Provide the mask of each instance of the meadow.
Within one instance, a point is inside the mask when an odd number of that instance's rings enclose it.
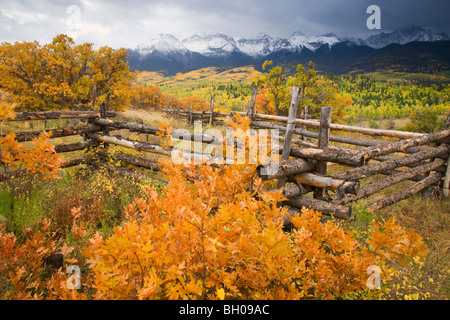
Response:
[[[285,232],[274,217],[278,212],[275,194],[261,198],[250,196],[247,186],[252,179],[237,168],[214,171],[207,168],[200,169],[197,183],[186,179],[184,170],[168,166],[168,173],[137,170],[145,180],[126,177],[85,164],[77,167],[61,170],[56,179],[44,181],[32,180],[22,186],[16,196],[12,195],[6,184],[0,184],[0,214],[5,231],[1,234],[3,262],[0,280],[0,297],[4,299],[54,298],[59,299],[282,299],[296,298],[331,299],[448,299],[450,293],[449,280],[449,199],[435,199],[432,195],[416,196],[373,213],[367,211],[364,205],[401,189],[412,182],[405,182],[387,189],[352,206],[355,218],[347,222],[328,220],[322,223],[317,213],[305,211],[303,219],[298,217],[296,222],[322,238],[317,251],[311,250],[318,241],[299,232]],[[344,122],[379,128],[398,129],[411,128],[411,119],[425,109],[437,118],[421,118],[436,129],[449,111],[448,83],[439,78],[439,83],[429,83],[433,78],[422,75],[388,75],[379,73],[369,76],[322,76],[334,83],[337,90],[352,97],[354,103],[346,109]],[[246,110],[252,90],[251,80],[259,74],[253,67],[225,71],[211,68],[169,77],[143,71],[135,80],[142,85],[159,87],[162,92],[178,98],[194,96],[208,101],[214,95],[217,109],[223,111]],[[86,277],[82,290],[58,290],[56,283],[63,283],[63,272],[50,279],[45,278],[40,260],[50,253],[65,252],[66,262],[76,263]],[[185,121],[166,117],[151,104],[117,111],[117,119],[157,126],[192,129]],[[7,122],[2,125],[3,133],[37,130],[78,125],[66,120]],[[368,290],[359,275],[363,271],[358,261],[380,261],[385,269],[380,290]],[[164,143],[164,136],[159,137],[116,131],[124,137],[145,142]],[[386,228],[407,245],[402,250],[389,239],[379,237]],[[94,157],[95,150],[63,154],[65,160],[81,156]],[[81,142],[83,137],[66,137],[52,140],[55,144]],[[156,161],[156,156],[132,150],[132,153]],[[120,147],[110,147],[110,153],[130,151]],[[333,239],[338,239],[344,248],[334,247]],[[299,270],[288,269],[293,263],[299,263]],[[325,275],[330,282],[325,286],[321,280]],[[330,166],[330,173],[341,168],[337,166]],[[123,166],[110,158],[111,165]],[[310,241],[305,248],[300,241]],[[420,252],[422,258],[411,255]],[[372,182],[369,177],[363,184]]]

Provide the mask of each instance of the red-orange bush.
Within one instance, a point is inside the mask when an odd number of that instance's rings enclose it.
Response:
[[[287,234],[283,229],[283,218],[287,210],[276,205],[281,198],[281,192],[262,192],[260,181],[256,181],[257,192],[250,192],[249,181],[255,172],[244,166],[231,166],[215,169],[207,165],[196,168],[192,166],[187,168],[167,165],[166,169],[169,179],[169,184],[163,194],[159,194],[152,188],[148,188],[146,198],[136,200],[126,208],[128,220],[123,225],[114,229],[114,233],[107,239],[96,233],[85,251],[92,268],[96,297],[104,299],[264,299],[338,298],[349,292],[357,292],[366,288],[367,268],[372,265],[378,265],[385,273],[381,276],[387,276],[390,266],[388,262],[415,256],[423,257],[426,251],[421,238],[414,232],[407,233],[392,220],[385,223],[375,223],[367,244],[359,243],[351,233],[332,221],[324,223],[320,221],[320,213],[306,209],[291,219],[297,230]]]
[[[87,299],[86,295],[75,290],[70,290],[66,284],[68,277],[62,269],[58,269],[50,276],[46,275],[46,270],[43,262],[44,258],[57,253],[64,254],[66,262],[73,264],[77,262],[76,259],[70,257],[73,248],[56,238],[54,233],[50,231],[51,221],[45,218],[41,223],[39,230],[26,229],[26,239],[21,243],[17,243],[16,239],[12,233],[5,233],[0,229],[0,287],[1,299],[12,299],[16,300],[27,299]]]

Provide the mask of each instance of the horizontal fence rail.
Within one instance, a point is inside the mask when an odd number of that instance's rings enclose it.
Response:
[[[272,152],[289,155],[284,160],[257,166],[256,175],[263,180],[277,180],[284,197],[288,199],[281,204],[296,210],[306,206],[337,218],[347,220],[353,218],[351,204],[402,182],[411,181],[412,185],[404,187],[402,191],[395,192],[367,205],[368,210],[378,210],[431,188],[440,190],[447,198],[450,178],[449,160],[450,148],[450,129],[446,128],[434,133],[420,133],[364,128],[331,123],[332,107],[323,107],[320,120],[297,119],[296,112],[290,112],[290,117],[275,116],[255,113],[252,106],[245,112],[214,112],[212,106],[210,111],[163,110],[168,115],[185,119],[191,125],[198,121],[212,125],[223,124],[226,117],[235,118],[236,114],[249,115],[253,129],[274,129],[282,133],[277,137],[281,144],[274,146]],[[121,152],[112,154],[108,152],[108,144],[162,156],[171,156],[176,149],[110,134],[114,131],[123,129],[127,132],[158,136],[161,129],[149,125],[111,119],[116,116],[115,112],[102,113],[95,111],[53,111],[49,112],[24,112],[16,113],[15,121],[59,119],[85,119],[86,124],[71,127],[15,133],[17,141],[29,141],[44,132],[52,131],[52,138],[80,135],[84,140],[80,142],[55,145],[55,151],[59,153],[78,151],[101,145],[96,154],[102,161],[92,162],[87,156],[65,161],[61,168],[72,167],[81,164],[86,164],[130,177],[140,179],[146,176],[129,169],[134,167],[156,171],[162,170],[157,161]],[[174,129],[171,138],[206,144],[245,145],[245,141],[228,137],[223,140],[214,135]],[[183,151],[179,154],[185,158],[213,161],[217,158],[197,151]],[[379,137],[375,139],[340,136],[335,131],[355,133]],[[327,166],[336,164],[341,165],[340,171],[328,175]],[[113,166],[106,159],[119,160],[123,167]],[[291,108],[296,107],[298,97],[292,96]],[[372,178],[370,183],[361,184],[362,179]],[[0,181],[6,179],[0,174]]]

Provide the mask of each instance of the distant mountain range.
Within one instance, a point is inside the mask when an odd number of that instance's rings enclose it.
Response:
[[[264,60],[273,60],[275,64],[285,64],[292,67],[299,63],[307,63],[310,59],[316,64],[316,68],[323,72],[346,73],[352,71],[374,71],[378,69],[391,69],[396,71],[413,72],[432,72],[446,70],[450,70],[450,37],[444,33],[435,33],[417,26],[413,26],[388,33],[383,32],[369,37],[365,40],[358,38],[340,38],[332,33],[316,36],[307,36],[299,31],[294,32],[289,38],[273,38],[266,34],[259,34],[253,38],[235,39],[227,35],[219,33],[196,33],[181,41],[172,35],[164,34],[140,45],[134,49],[128,49],[128,61],[132,70],[149,71],[158,71],[168,74],[188,71],[210,66],[228,68],[252,65],[259,70]]]

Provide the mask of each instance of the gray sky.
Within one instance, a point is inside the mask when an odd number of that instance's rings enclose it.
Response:
[[[332,32],[342,37],[351,36],[366,38],[372,34],[394,31],[399,28],[415,25],[450,34],[449,14],[450,10],[450,1],[446,0],[317,0],[313,1],[295,0],[207,0],[124,0],[65,0],[61,1],[41,0],[0,0],[0,42],[29,41],[37,40],[42,43],[48,43],[56,34],[65,33],[73,37],[77,43],[92,42],[97,46],[105,45],[131,48],[161,33],[168,33],[182,39],[195,32],[221,32],[237,38],[244,37],[252,37],[261,32],[266,33],[274,37],[288,37],[297,30],[311,36]],[[367,7],[373,4],[381,8],[381,30],[369,30],[366,25],[366,20],[371,15],[366,13]]]

